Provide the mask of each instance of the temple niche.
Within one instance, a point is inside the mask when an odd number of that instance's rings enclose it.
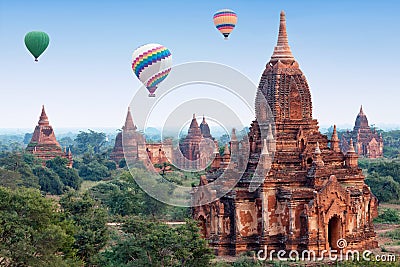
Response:
[[[55,159],[53,158],[59,157],[68,159],[68,163],[67,166],[71,168],[73,163],[71,149],[62,149],[60,145],[56,139],[53,129],[49,122],[44,106],[42,106],[42,109],[38,124],[35,129],[30,142],[27,147],[26,151],[32,154],[36,157],[43,160],[43,165],[48,160]]]
[[[238,157],[229,159],[233,168],[246,162],[245,172],[233,189],[217,201],[200,206],[195,203],[192,211],[194,219],[198,220],[204,236],[217,255],[236,255],[249,251],[257,251],[266,247],[270,250],[287,250],[311,250],[320,256],[323,250],[336,249],[338,240],[344,238],[348,244],[345,249],[368,249],[377,247],[373,222],[373,218],[377,217],[377,200],[364,181],[365,177],[358,165],[357,143],[351,139],[346,153],[341,152],[339,139],[335,128],[331,139],[319,132],[318,121],[312,117],[312,104],[310,90],[306,79],[291,51],[288,41],[285,12],[281,12],[278,41],[261,77],[257,94],[262,93],[271,109],[274,125],[264,126],[265,116],[265,108],[256,101],[256,119],[251,124],[247,142],[238,141],[232,139],[230,145],[226,147],[226,153],[249,146],[249,153],[240,155],[248,157],[248,162]],[[207,175],[201,179],[200,185],[211,184],[223,170],[226,165],[213,162],[213,167]],[[249,190],[254,176],[262,174],[261,185],[255,190]],[[261,127],[268,127],[268,137],[262,140],[260,132]],[[194,188],[194,193],[213,194],[213,190],[206,191]]]
[[[374,159],[377,158],[383,157],[383,140],[382,135],[377,133],[375,128],[372,130],[368,123],[368,119],[363,110],[363,108],[361,105],[360,111],[356,118],[355,125],[352,131],[345,132],[342,136],[340,145],[343,152],[345,153],[348,151],[350,139],[352,139],[354,144],[355,152],[360,156]]]

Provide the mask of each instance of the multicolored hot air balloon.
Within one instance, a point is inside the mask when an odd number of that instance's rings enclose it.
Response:
[[[229,35],[233,30],[234,29],[237,22],[237,14],[233,11],[229,9],[224,9],[217,11],[214,15],[213,20],[216,27],[223,35],[227,41]]]
[[[49,37],[45,32],[37,31],[33,31],[26,34],[24,40],[26,47],[35,58],[35,61],[38,61],[38,57],[45,51],[49,44]]]
[[[154,97],[158,85],[167,77],[171,70],[172,62],[172,56],[170,52],[167,48],[162,45],[158,44],[146,44],[136,49],[133,53],[132,69],[135,74],[141,82],[145,85],[149,92],[149,97]]]

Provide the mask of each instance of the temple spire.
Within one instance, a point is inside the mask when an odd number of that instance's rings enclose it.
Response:
[[[294,60],[288,41],[288,37],[286,29],[286,19],[285,12],[281,10],[280,18],[280,22],[278,39],[277,44],[274,49],[273,55],[271,57],[271,61],[280,60]]]
[[[334,125],[333,132],[331,139],[331,149],[336,152],[340,152],[339,139],[338,137],[336,125]]]
[[[136,130],[137,128],[134,124],[133,119],[131,114],[131,110],[129,106],[128,109],[128,110],[125,122],[125,125],[123,126],[123,130]]]
[[[324,166],[324,162],[321,155],[322,154],[319,146],[319,141],[318,143],[317,141],[316,146],[314,153],[314,163],[315,163],[317,167],[322,167]]]
[[[347,152],[348,153],[355,153],[355,151],[353,143],[353,139],[351,137],[350,141],[349,148]]]
[[[268,127],[267,140],[270,142],[275,139],[274,138],[272,131],[272,127],[270,123]]]
[[[42,109],[40,117],[38,124],[41,125],[49,125],[49,123],[47,115],[45,111],[44,105],[42,105]]]
[[[232,128],[231,137],[231,141],[237,141],[236,129],[234,128]]]
[[[199,128],[199,126],[196,119],[196,115],[194,113],[193,116],[191,123],[189,127],[189,131],[191,129],[197,128],[195,129]]]
[[[263,139],[263,145],[261,155],[269,156],[267,155],[269,155],[267,141],[266,139]]]
[[[225,144],[224,152],[224,156],[229,155],[230,155],[230,152],[228,144]]]
[[[362,115],[364,115],[363,109],[362,105],[361,105],[359,114]]]
[[[339,138],[338,137],[336,125],[334,125],[333,132],[331,139],[331,141],[339,141]]]

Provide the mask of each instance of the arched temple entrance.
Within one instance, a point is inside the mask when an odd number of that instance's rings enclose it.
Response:
[[[335,215],[329,220],[328,227],[328,238],[330,250],[331,249],[337,250],[338,249],[337,242],[341,237],[341,227],[342,229],[341,221],[339,217]]]

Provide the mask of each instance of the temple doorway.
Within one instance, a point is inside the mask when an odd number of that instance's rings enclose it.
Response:
[[[328,229],[328,238],[330,249],[338,250],[337,242],[341,237],[341,222],[339,217],[335,215],[329,220]]]

